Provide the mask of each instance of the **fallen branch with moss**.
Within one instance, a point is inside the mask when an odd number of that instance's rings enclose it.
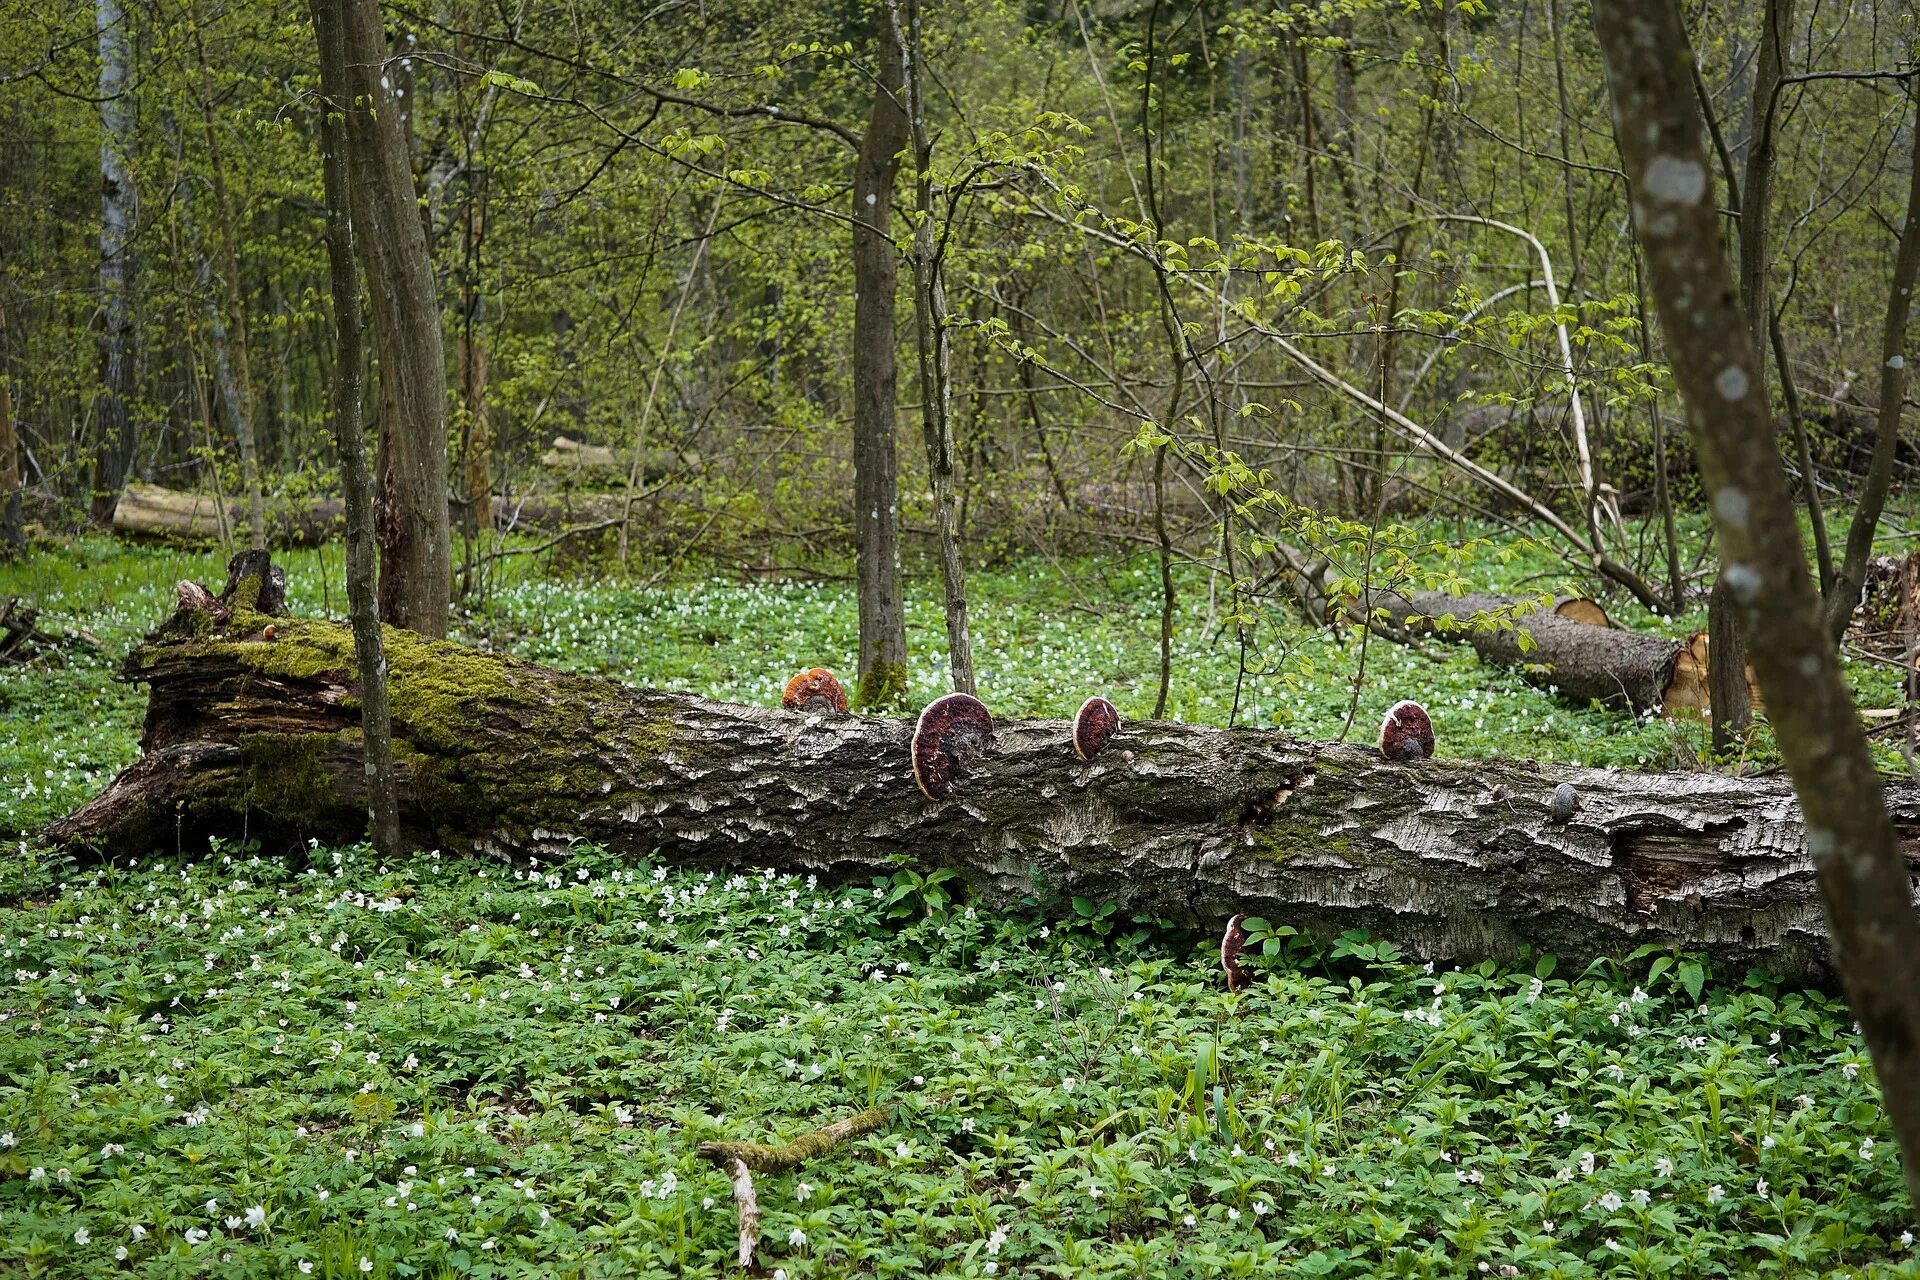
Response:
[[[781,711],[627,686],[388,630],[394,743],[404,833],[417,847],[484,856],[554,855],[583,840],[640,858],[708,868],[769,867],[855,881],[910,865],[951,867],[983,903],[1070,912],[1073,898],[1114,903],[1121,914],[1213,929],[1240,912],[1326,936],[1361,928],[1419,957],[1457,959],[1549,951],[1573,961],[1654,944],[1703,952],[1722,964],[1820,980],[1827,974],[1826,932],[1798,808],[1784,780],[1708,774],[1637,774],[1504,760],[1449,760],[1445,708],[1436,707],[1440,759],[1399,764],[1366,747],[1305,741],[1272,731],[1132,721],[1090,762],[1075,754],[1070,721],[999,720],[993,742],[940,802],[921,794],[909,759],[912,719]],[[130,856],[245,832],[276,848],[359,839],[367,822],[353,642],[344,625],[281,616],[271,570],[213,592],[184,583],[177,612],[127,657],[121,676],[150,686],[143,758],[48,833],[58,842]],[[1920,787],[1898,782],[1886,795],[1912,857],[1920,827]]]
[[[891,1114],[891,1107],[878,1104],[777,1147],[757,1143],[708,1141],[700,1143],[696,1153],[729,1174],[738,1220],[738,1264],[742,1269],[751,1268],[759,1237],[760,1214],[752,1175],[793,1171],[808,1161],[824,1156],[849,1139],[877,1130],[886,1124]]]

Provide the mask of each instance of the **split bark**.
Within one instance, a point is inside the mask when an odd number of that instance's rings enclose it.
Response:
[[[1239,911],[1283,920],[1325,936],[1361,927],[1423,958],[1516,957],[1533,948],[1577,960],[1654,943],[1704,951],[1718,963],[1816,980],[1828,975],[1827,943],[1800,814],[1784,782],[1708,774],[1644,775],[1496,760],[1389,764],[1371,749],[1303,741],[1273,732],[1133,722],[1091,763],[1075,756],[1068,721],[1002,721],[996,743],[943,803],[924,799],[909,765],[912,719],[817,715],[727,704],[560,672],[387,630],[401,824],[410,844],[475,855],[561,855],[577,839],[635,856],[700,867],[774,866],[851,880],[894,871],[901,851],[954,868],[986,904],[1089,899],[1207,929]],[[124,676],[151,686],[143,759],[49,833],[59,842],[130,855],[242,830],[288,847],[303,839],[354,840],[364,828],[365,792],[353,640],[334,623],[267,618],[198,591],[126,661]],[[1920,786],[1896,784],[1886,794],[1910,857],[1920,854]],[[1583,805],[1570,823],[1552,822],[1548,802],[1561,781],[1575,785]]]

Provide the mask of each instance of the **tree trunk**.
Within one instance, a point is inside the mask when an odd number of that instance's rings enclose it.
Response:
[[[1860,602],[1877,524],[1892,482],[1906,385],[1905,342],[1915,283],[1920,280],[1920,162],[1910,162],[1909,194],[1883,321],[1876,434],[1871,463],[1848,534],[1843,558],[1825,602],[1827,631],[1837,645]],[[1920,87],[1908,87],[1915,102],[1913,127],[1920,130]]]
[[[1129,723],[1092,763],[1075,756],[1068,721],[1006,721],[945,802],[927,801],[915,784],[908,751],[915,721],[737,706],[568,674],[388,629],[394,743],[405,837],[419,846],[483,855],[554,854],[581,838],[633,856],[713,868],[771,866],[855,879],[892,870],[902,850],[957,869],[985,902],[1115,900],[1124,911],[1212,928],[1234,912],[1259,913],[1325,934],[1363,927],[1424,957],[1517,956],[1530,946],[1579,961],[1652,942],[1702,950],[1726,966],[1759,965],[1798,979],[1823,977],[1827,963],[1816,888],[1792,795],[1781,781],[1704,775],[1639,775],[1502,761],[1386,762],[1372,749],[1300,741],[1275,732],[1200,728],[1160,722]],[[360,700],[352,636],[337,624],[269,617],[246,603],[274,603],[273,576],[259,563],[217,602],[206,589],[183,583],[181,609],[127,658],[123,675],[151,686],[143,759],[50,832],[56,840],[132,854],[245,830],[273,843],[357,838],[365,823]],[[1910,842],[1920,838],[1920,787],[1898,784],[1888,794]],[[1582,805],[1569,823],[1553,823],[1548,802],[1561,781],[1576,787]]]
[[[900,96],[904,91],[904,54],[893,31],[885,0],[874,0],[878,68],[874,99],[856,163],[852,210],[854,287],[853,366],[853,456],[855,479],[856,566],[859,626],[857,705],[882,708],[902,702],[906,688],[906,650],[899,545],[895,403],[897,376],[895,342],[896,259],[891,232],[891,206],[900,153],[908,141],[908,122]]]
[[[437,289],[419,212],[404,121],[387,72],[387,43],[378,0],[344,0],[323,10],[341,23],[347,75],[346,129],[354,237],[368,287],[379,360],[382,402],[379,471],[380,610],[385,621],[431,636],[445,636],[451,597],[451,550],[448,508],[447,387]]]
[[[1596,6],[1594,12],[1607,71],[1615,132],[1672,369],[1686,409],[1721,551],[1721,584],[1740,618],[1783,758],[1804,811],[1804,841],[1815,862],[1834,963],[1871,1054],[1887,1117],[1900,1145],[1909,1194],[1920,1201],[1920,921],[1914,913],[1910,791],[1878,777],[1835,647],[1826,633],[1777,447],[1758,346],[1737,299],[1721,242],[1699,113],[1692,103],[1690,49],[1675,0]]]
[[[214,113],[214,85],[202,34],[205,21],[197,11],[189,23],[198,61],[200,99],[216,213],[215,234],[220,253],[221,299],[209,299],[218,377],[235,434],[248,513],[247,546],[256,549],[265,549],[264,509],[265,503],[256,436],[256,418],[245,308],[241,286],[237,245],[237,217],[227,184],[225,163]],[[203,255],[202,273],[209,269]]]
[[[1743,314],[1760,373],[1752,392],[1765,406],[1769,319],[1772,309],[1770,278],[1772,249],[1769,232],[1775,159],[1774,103],[1779,93],[1795,0],[1765,0],[1748,129],[1749,141],[1739,202],[1739,279]],[[1710,685],[1713,750],[1723,755],[1738,750],[1752,721],[1751,705],[1746,693],[1745,646],[1737,614],[1718,579],[1709,595]]]
[[[333,433],[341,467],[346,519],[345,580],[361,706],[361,771],[367,835],[382,856],[395,857],[401,852],[397,783],[392,746],[388,669],[376,595],[376,529],[373,484],[365,456],[362,421],[363,320],[350,203],[346,98],[351,82],[341,7],[353,0],[311,0],[323,97],[321,128],[326,241],[336,342],[330,392]]]
[[[22,479],[19,463],[18,433],[12,397],[10,335],[4,300],[0,298],[0,561],[10,560],[18,556],[25,547],[21,495]]]
[[[1454,597],[1438,592],[1378,592],[1370,599],[1374,610],[1383,610],[1392,630],[1470,644],[1486,664],[1517,670],[1527,682],[1553,691],[1581,705],[1596,701],[1606,707],[1643,714],[1671,709],[1699,709],[1707,704],[1704,673],[1684,658],[1690,651],[1688,644],[1611,627],[1598,604],[1580,597],[1560,602],[1553,611],[1511,612],[1525,604],[1511,597],[1480,595]],[[1506,623],[1481,630],[1467,623],[1470,616],[1500,612]],[[1432,626],[1432,620],[1451,616],[1458,623],[1443,630]],[[1531,647],[1522,649],[1521,633],[1531,638]]]
[[[977,692],[968,619],[964,567],[960,556],[955,509],[955,452],[952,427],[951,340],[931,171],[932,146],[925,119],[920,18],[917,0],[885,0],[894,38],[904,53],[906,104],[910,121],[917,220],[913,234],[911,253],[923,429],[935,515],[937,548],[942,577],[952,690],[973,695]]]
[[[95,439],[91,512],[96,524],[108,524],[116,498],[132,466],[134,447],[132,403],[136,393],[133,304],[135,265],[133,249],[136,189],[129,163],[135,144],[135,122],[131,83],[132,45],[127,16],[118,0],[96,0],[95,19],[100,65],[98,86],[103,137],[101,154],[100,319],[101,385],[94,395]]]

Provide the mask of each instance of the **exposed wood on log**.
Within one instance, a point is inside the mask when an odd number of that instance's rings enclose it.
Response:
[[[1828,945],[1798,809],[1784,781],[1706,774],[1636,774],[1500,760],[1383,761],[1373,750],[1297,740],[1281,733],[1129,721],[1095,761],[1077,759],[1068,721],[998,720],[995,741],[943,803],[926,800],[912,780],[909,719],[783,712],[625,686],[390,631],[388,637],[402,822],[419,846],[485,855],[556,854],[582,839],[634,856],[700,867],[772,866],[854,880],[896,870],[898,854],[953,867],[984,902],[1112,900],[1124,911],[1212,929],[1242,911],[1326,935],[1358,926],[1425,958],[1512,957],[1534,948],[1578,960],[1651,942],[1699,950],[1726,966],[1762,966],[1794,978],[1824,977]],[[143,759],[49,833],[57,841],[132,855],[242,829],[276,844],[359,838],[365,822],[352,640],[343,626],[282,618],[265,639],[264,616],[240,604],[225,616],[188,603],[128,658],[124,675],[151,686]],[[1920,835],[1920,787],[1897,782],[1887,796],[1911,851]],[[1549,821],[1558,783],[1576,787],[1580,809],[1566,824]]]

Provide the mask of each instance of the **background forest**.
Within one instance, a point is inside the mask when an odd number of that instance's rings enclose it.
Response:
[[[1127,549],[1165,533],[1178,557],[1220,558],[1222,450],[1271,475],[1273,491],[1326,515],[1367,521],[1418,512],[1510,517],[1516,502],[1411,453],[1408,420],[1586,529],[1589,486],[1604,549],[1659,601],[1699,566],[1670,550],[1661,520],[1619,522],[1697,493],[1690,454],[1647,316],[1591,20],[1554,3],[1433,5],[929,5],[919,13],[927,172],[888,181],[901,246],[928,221],[944,287],[958,527],[974,559],[1072,543]],[[852,180],[875,99],[876,15],[869,6],[579,7],[529,3],[390,10],[394,89],[403,111],[447,338],[453,471],[466,504],[553,489],[555,435],[613,451],[594,487],[632,491],[637,511],[619,546],[760,565],[808,565],[851,548],[856,370]],[[336,488],[326,420],[330,348],[311,28],[300,5],[103,6],[97,14],[31,3],[12,7],[0,104],[0,294],[11,429],[28,510],[40,516],[104,501],[130,479],[243,495],[251,451],[272,496]],[[1849,494],[1871,451],[1875,354],[1913,147],[1912,107],[1898,77],[1915,32],[1899,6],[1803,5],[1795,18],[1784,82],[1770,99],[1777,347],[1806,450],[1787,449],[1802,482],[1829,501]],[[1705,103],[1736,174],[1750,159],[1759,5],[1691,9]],[[123,306],[101,311],[99,218],[104,147],[126,214]],[[901,425],[910,429],[926,399],[908,263],[893,321]],[[924,450],[904,448],[901,523],[911,552],[934,524]],[[1577,399],[1593,461],[1587,476],[1570,430]],[[1183,447],[1130,449],[1143,429]]]

